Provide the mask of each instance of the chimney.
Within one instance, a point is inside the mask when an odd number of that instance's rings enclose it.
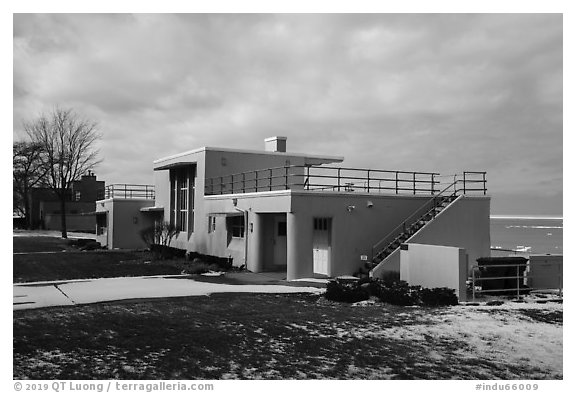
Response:
[[[286,152],[286,144],[287,138],[282,136],[273,136],[275,137],[270,137],[265,139],[265,149],[266,151],[275,152]]]
[[[96,175],[90,170],[88,170],[87,174],[82,175],[82,180],[90,178],[92,179],[96,179]]]

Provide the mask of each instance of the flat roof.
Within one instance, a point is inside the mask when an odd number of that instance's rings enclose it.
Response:
[[[142,212],[157,212],[164,211],[164,207],[162,206],[153,206],[149,207],[144,207],[139,210]]]
[[[322,161],[325,163],[335,163],[344,161],[344,156],[332,156],[311,154],[284,152],[276,152],[261,150],[238,149],[217,147],[202,147],[197,149],[192,150],[161,158],[153,161],[155,171],[156,170],[166,169],[176,164],[174,160],[194,154],[210,151],[227,152],[246,154],[267,155],[272,155],[290,157],[299,157]],[[173,161],[165,165],[161,165],[169,161]]]

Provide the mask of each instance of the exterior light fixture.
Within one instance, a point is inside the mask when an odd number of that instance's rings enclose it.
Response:
[[[366,203],[367,208],[372,208],[374,205],[372,201],[367,201],[367,205]]]
[[[349,205],[348,207],[347,205],[347,210],[348,212],[352,212],[355,208],[355,206],[353,205]]]
[[[233,198],[232,200],[233,206],[237,206],[238,201],[237,198]]]

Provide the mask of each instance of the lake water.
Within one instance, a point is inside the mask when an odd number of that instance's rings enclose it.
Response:
[[[492,216],[490,219],[491,233],[491,247],[518,251],[520,255],[533,254],[563,254],[563,219],[550,217],[524,217]],[[512,253],[508,251],[496,251],[492,250],[492,256],[504,256]]]

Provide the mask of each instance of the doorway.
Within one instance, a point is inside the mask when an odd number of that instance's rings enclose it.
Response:
[[[277,267],[282,266],[286,266],[287,262],[287,224],[286,215],[274,215],[274,226],[273,249],[273,264]]]
[[[331,228],[332,218],[314,218],[313,227],[313,273],[316,274],[328,276],[329,275],[331,256]]]

